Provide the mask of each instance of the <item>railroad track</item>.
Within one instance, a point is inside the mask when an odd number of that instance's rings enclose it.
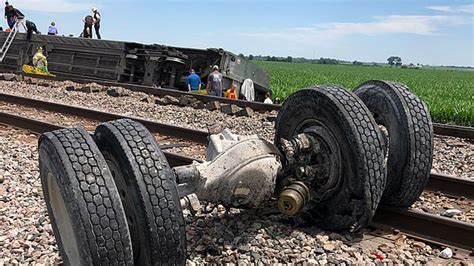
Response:
[[[373,221],[375,226],[386,229],[397,229],[414,238],[427,242],[443,245],[453,246],[458,249],[460,253],[469,256],[474,256],[474,247],[472,241],[474,238],[474,225],[470,223],[461,222],[451,219],[412,210],[397,209],[384,207],[380,207]],[[472,198],[472,191],[474,191],[474,182],[469,181],[442,175],[433,174],[426,189],[436,191],[440,190],[448,195],[459,195],[467,192],[469,195],[462,196]],[[0,113],[0,124],[23,129],[38,134],[49,131],[60,129],[65,127],[54,124],[40,121],[6,113]],[[172,166],[176,166],[189,164],[195,159],[167,152],[165,152],[165,155]],[[452,183],[450,179],[458,181]]]
[[[0,101],[36,108],[43,109],[48,111],[61,113],[81,117],[88,119],[102,121],[100,122],[114,120],[122,118],[130,118],[143,124],[152,132],[184,139],[201,144],[207,144],[208,133],[203,131],[196,130],[160,123],[150,121],[145,119],[117,114],[104,112],[90,109],[67,105],[46,101],[39,100],[18,96],[2,93],[0,93]]]
[[[75,82],[80,83],[86,83],[95,82],[101,85],[108,86],[118,86],[126,88],[133,91],[141,92],[156,96],[161,96],[169,95],[175,97],[180,97],[184,95],[192,96],[206,103],[213,101],[217,101],[226,104],[233,104],[242,107],[249,107],[256,111],[271,111],[280,109],[281,105],[267,104],[256,102],[252,102],[240,100],[233,100],[225,98],[205,95],[201,95],[170,89],[124,83],[113,82],[100,80],[84,79],[79,77],[71,79]],[[463,138],[474,139],[474,128],[436,123],[433,123],[434,133],[439,135]],[[39,77],[42,79],[59,81],[72,80],[69,78],[67,79],[59,77]],[[37,76],[26,75],[31,77],[38,78]],[[0,94],[0,99],[4,96]]]
[[[104,122],[124,118],[132,119],[141,123],[147,127],[153,133],[157,133],[181,139],[188,140],[200,145],[207,145],[209,133],[204,131],[191,129],[177,126],[160,123],[140,118],[105,112],[74,106],[39,100],[4,93],[0,93],[0,101],[34,108],[43,109],[48,111],[61,113],[84,118],[90,120],[96,120],[100,122]],[[427,190],[435,192],[439,191],[448,196],[474,198],[474,190],[470,189],[472,181],[447,175],[432,172],[430,180],[427,186]],[[26,124],[36,124],[34,132],[46,132],[52,125],[34,120],[23,118]],[[186,159],[173,157],[173,160],[178,160],[183,165],[189,164],[195,159],[188,157]],[[5,120],[19,119],[17,123],[23,123],[21,119],[17,118],[9,118],[8,114],[5,114]]]
[[[4,93],[0,93],[0,101],[27,106],[34,108],[38,108],[54,112],[58,112],[81,117],[103,121],[107,121],[122,118],[131,118],[145,125],[150,131],[185,139],[202,144],[207,144],[208,132],[169,125],[167,124],[153,122],[145,119],[127,116],[111,113],[73,106],[51,102],[28,98]],[[470,139],[474,139],[474,128],[449,125],[437,124],[433,124],[434,130],[436,135],[450,136]]]

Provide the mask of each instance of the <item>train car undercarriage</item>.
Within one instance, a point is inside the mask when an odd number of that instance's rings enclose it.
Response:
[[[245,79],[250,79],[255,83],[256,101],[263,101],[266,92],[270,92],[267,74],[262,69],[245,59],[225,50],[212,48],[206,49],[181,48],[155,44],[150,45],[130,42],[125,42],[43,35],[33,35],[31,42],[26,42],[26,34],[19,33],[13,41],[4,59],[0,64],[0,69],[4,71],[21,72],[23,64],[29,64],[37,48],[43,46],[48,57],[50,71],[60,77],[72,79],[85,79],[101,81],[109,81],[183,90],[187,90],[185,80],[191,68],[205,81],[213,65],[218,65],[224,77],[224,88],[229,88],[233,82],[240,87]],[[4,44],[9,33],[0,33],[0,42]]]

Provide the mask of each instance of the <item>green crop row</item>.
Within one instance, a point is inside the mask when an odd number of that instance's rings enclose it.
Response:
[[[320,84],[336,84],[352,90],[362,83],[369,80],[390,80],[404,83],[428,105],[434,121],[442,123],[448,123],[469,126],[474,126],[474,71],[465,71],[422,69],[406,69],[386,67],[366,66],[336,65],[303,64],[289,63],[254,61],[265,68],[270,77],[270,85],[274,93],[274,98],[278,97],[284,99],[297,90]]]

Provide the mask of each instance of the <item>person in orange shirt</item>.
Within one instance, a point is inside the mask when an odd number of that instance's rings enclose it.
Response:
[[[236,84],[232,84],[231,88],[228,89],[225,93],[225,97],[231,99],[235,99],[239,98],[237,96],[237,86]]]

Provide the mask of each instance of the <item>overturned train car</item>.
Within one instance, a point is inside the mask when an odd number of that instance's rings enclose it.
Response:
[[[155,44],[150,45],[131,42],[100,40],[58,36],[40,35],[33,35],[31,42],[26,42],[26,34],[18,34],[11,46],[4,60],[0,64],[0,69],[4,71],[20,72],[23,64],[29,64],[38,47],[43,46],[48,59],[50,71],[60,77],[71,79],[88,79],[98,81],[110,81],[182,90],[186,90],[186,77],[192,67],[205,83],[213,65],[218,65],[224,77],[224,87],[229,88],[233,82],[240,87],[245,79],[250,79],[254,82],[256,101],[263,101],[265,93],[270,92],[267,73],[259,67],[245,59],[222,49],[197,49],[173,47]],[[9,33],[1,32],[0,37],[0,42],[4,43]]]

